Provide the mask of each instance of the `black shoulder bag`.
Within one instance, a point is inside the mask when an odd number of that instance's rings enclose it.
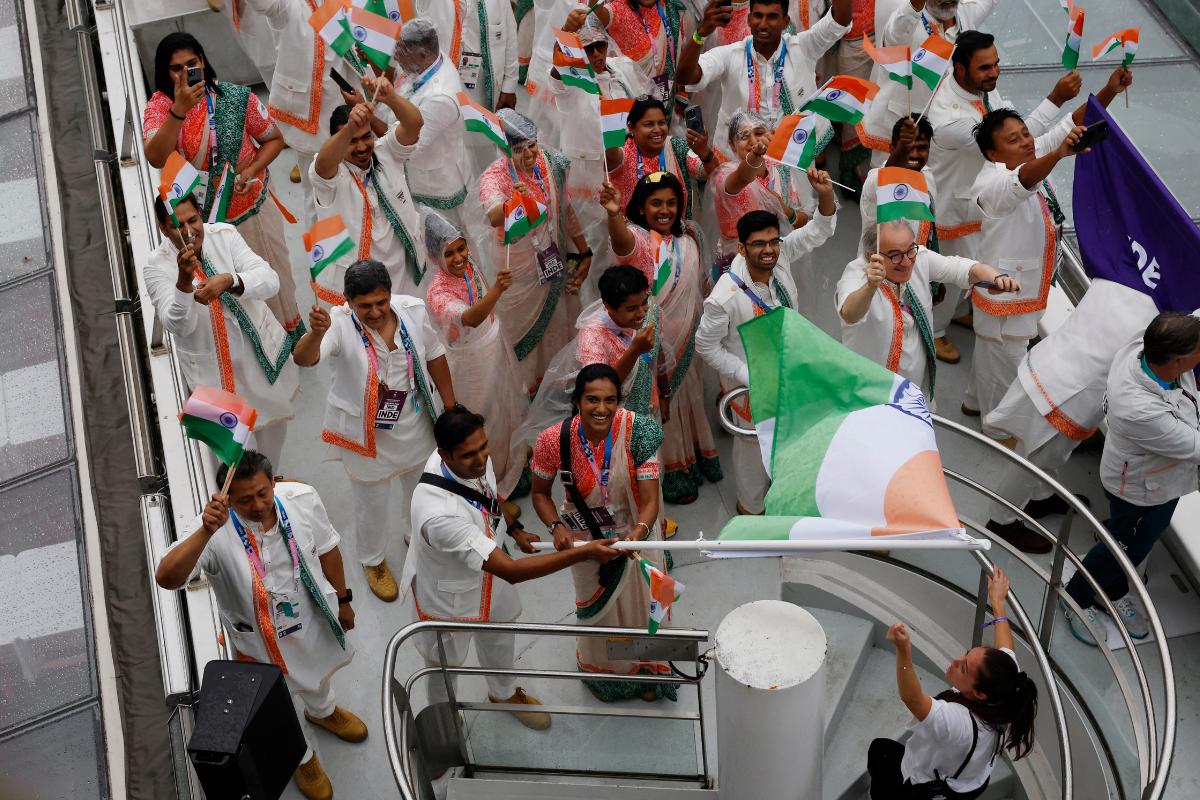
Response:
[[[911,786],[909,797],[915,800],[954,800],[962,795],[949,788],[946,777],[944,778],[935,770],[935,780],[928,782]],[[974,714],[970,714],[972,729],[972,741],[970,749],[957,770],[949,779],[957,780],[972,758],[978,743],[978,725],[975,720]]]
[[[571,467],[570,438],[571,424],[574,417],[568,417],[560,426],[559,440],[560,458],[560,467],[559,476],[568,497],[586,526],[593,540],[602,540],[606,539],[584,498],[576,485]],[[617,558],[599,565],[599,582],[602,588],[610,588],[620,579],[625,567],[626,558]]]

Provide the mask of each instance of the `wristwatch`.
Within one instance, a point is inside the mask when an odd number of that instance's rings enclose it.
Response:
[[[351,588],[347,587],[345,595],[337,598],[338,600],[338,605],[348,605],[352,603],[353,599],[353,594]]]
[[[553,538],[554,530],[557,526],[562,525],[566,527],[565,523],[560,519],[556,519],[547,524],[547,534]]]

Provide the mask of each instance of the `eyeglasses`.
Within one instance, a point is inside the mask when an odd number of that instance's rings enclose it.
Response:
[[[906,250],[899,252],[894,251],[881,254],[889,260],[892,265],[897,266],[901,265],[906,260],[914,260],[918,251],[918,245],[915,243]]]
[[[757,240],[746,242],[745,247],[752,250],[773,249],[780,249],[783,240],[780,236],[766,240]]]

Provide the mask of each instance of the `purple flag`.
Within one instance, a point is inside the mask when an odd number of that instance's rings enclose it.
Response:
[[[1091,96],[1084,118],[1088,126],[1102,119],[1110,124],[1110,137],[1077,157],[1074,181],[1074,219],[1083,263],[1088,277],[1113,281],[1151,296],[1160,311],[1190,312],[1200,308],[1200,231],[1191,218],[1099,102]]]

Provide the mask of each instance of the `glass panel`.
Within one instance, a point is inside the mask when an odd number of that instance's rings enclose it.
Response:
[[[7,765],[0,776],[0,796],[33,800],[59,800],[63,798],[108,798],[108,787],[100,767],[105,761],[99,711],[97,705],[92,705],[52,723],[27,731],[0,743],[0,764]]]
[[[0,0],[0,116],[6,116],[15,111],[28,107],[32,101],[29,96],[30,90],[26,80],[22,55],[21,37],[16,14],[16,0]]]
[[[1003,64],[1041,65],[1060,64],[1068,21],[1059,4],[1045,0],[1013,0],[1001,3],[984,25],[984,30],[994,34]],[[1140,28],[1138,60],[1187,55],[1151,12],[1139,2],[1128,0],[1090,0],[1086,5],[1085,35],[1080,60],[1081,65],[1091,63],[1091,47],[1115,31],[1131,27]],[[1105,58],[1119,64],[1120,56],[1112,52]]]
[[[0,492],[0,518],[6,521],[0,544],[0,732],[95,693],[90,645],[90,633],[86,625],[78,542],[80,526],[74,503],[77,492],[72,470],[64,469]]]
[[[48,265],[49,240],[42,212],[44,205],[39,186],[37,151],[34,145],[36,134],[34,114],[21,114],[0,124],[0,282],[32,273]],[[0,70],[4,70],[4,32],[0,28]],[[0,105],[3,105],[3,91],[4,81],[0,80]]]
[[[50,279],[46,278],[0,290],[0,306],[7,311],[0,318],[0,483],[67,458],[69,454],[59,358],[58,337],[54,334],[59,324],[52,299]]]

